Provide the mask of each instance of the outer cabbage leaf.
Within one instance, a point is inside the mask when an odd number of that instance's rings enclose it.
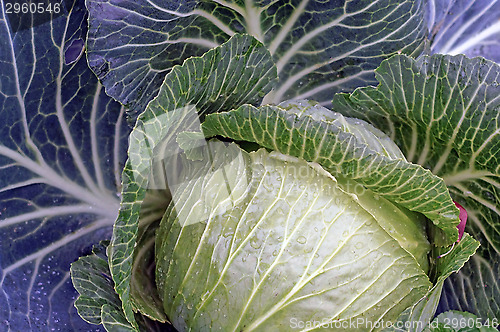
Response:
[[[156,193],[154,199],[151,198],[151,192],[146,197],[142,206],[139,218],[139,224],[136,249],[134,253],[132,272],[131,293],[131,302],[136,311],[154,320],[163,323],[168,321],[162,309],[162,302],[158,295],[157,289],[153,281],[155,277],[154,272],[155,268],[154,257],[154,235],[162,215],[162,211],[169,202],[169,197],[160,193]]]
[[[443,230],[446,237],[444,241],[449,244],[457,240],[458,210],[451,199],[443,180],[418,165],[412,164],[403,159],[394,159],[374,150],[365,142],[346,130],[342,116],[338,115],[334,121],[317,119],[309,115],[298,116],[278,106],[262,106],[258,108],[244,105],[237,109],[227,112],[208,115],[202,125],[203,130],[207,138],[218,135],[236,140],[255,142],[264,147],[289,155],[317,163],[335,176],[340,175],[356,181],[377,194],[410,210],[422,213],[434,222],[436,226]]]
[[[86,12],[82,2],[66,1],[62,4],[61,14],[49,22],[25,30],[12,25],[6,20],[5,1],[0,6],[0,105],[2,117],[0,128],[0,323],[2,331],[94,330],[103,331],[102,327],[90,326],[78,316],[73,304],[77,294],[71,283],[69,270],[71,262],[90,250],[91,245],[110,237],[119,206],[120,174],[125,155],[127,131],[126,122],[122,120],[124,109],[108,97],[81,55],[83,49],[77,47],[86,35]],[[31,17],[25,15],[22,23],[29,26]]]
[[[311,116],[315,120],[336,122],[342,130],[350,133],[361,143],[369,146],[371,150],[392,159],[405,159],[404,155],[396,144],[385,134],[376,128],[362,120],[355,118],[344,117],[340,114],[321,106],[316,101],[298,100],[293,100],[284,102],[277,105],[289,112],[296,114],[300,116],[307,115]]]
[[[99,245],[95,245],[91,255],[82,257],[77,261],[71,264],[71,277],[76,290],[81,294],[75,302],[79,315],[85,320],[93,324],[102,324],[108,332],[123,331],[171,331],[171,326],[152,321],[140,314],[136,314],[135,318],[138,324],[138,329],[135,329],[127,320],[123,312],[121,302],[119,297],[114,290],[114,286],[108,264],[108,258],[106,252],[109,241],[103,241]]]
[[[276,63],[280,79],[278,87],[265,101],[277,103],[293,97],[310,98],[329,104],[335,91],[350,91],[355,87],[368,85],[374,82],[373,71],[382,60],[397,52],[420,54],[427,33],[425,22],[423,1],[397,0],[330,1],[302,0],[276,1],[237,1],[227,0],[205,1],[160,1],[86,0],[90,14],[88,46],[89,64],[106,88],[107,93],[131,109],[133,113],[142,112],[148,102],[156,96],[165,75],[177,64],[192,56],[199,56],[212,47],[218,46],[236,33],[248,33],[264,43],[269,49]]]
[[[431,43],[431,53],[441,53],[453,55],[464,54],[470,57],[481,56],[493,61],[500,62],[500,2],[496,0],[429,0],[427,3],[427,12]]]
[[[500,272],[499,268],[500,254],[500,162],[500,66],[481,58],[470,59],[463,56],[450,56],[436,55],[415,60],[402,55],[386,60],[376,72],[377,78],[381,83],[377,88],[361,88],[349,95],[337,95],[334,100],[335,110],[367,121],[389,134],[399,145],[409,160],[422,165],[444,179],[454,200],[460,203],[467,211],[469,218],[466,230],[482,243],[478,253],[457,275],[451,275],[446,284],[441,310],[458,309],[471,312],[485,319],[500,316]]]
[[[184,181],[172,194],[172,200],[156,236],[157,284],[164,300],[165,311],[177,329],[203,331],[223,330],[230,331],[278,331],[294,329],[299,322],[316,322],[314,326],[300,330],[321,330],[334,324],[343,326],[350,321],[360,319],[367,322],[395,319],[406,307],[418,301],[431,286],[427,276],[413,256],[399,246],[395,239],[379,225],[378,220],[362,207],[357,196],[344,192],[331,175],[316,164],[312,165],[302,160],[262,149],[248,154],[235,145],[210,141],[203,160],[191,162],[190,168],[181,175]],[[360,331],[358,327],[341,329]]]
[[[126,319],[121,309],[121,302],[118,296],[114,291],[113,283],[111,279],[106,252],[107,244],[104,243],[94,246],[92,255],[82,257],[71,265],[71,278],[76,289],[80,294],[79,298],[74,302],[80,316],[85,320],[93,324],[115,325],[117,323],[133,331],[132,327]],[[113,313],[113,318],[109,317],[109,313]],[[105,328],[109,331],[111,329]]]
[[[182,66],[177,66],[167,75],[158,95],[148,106],[145,112],[140,115],[130,138],[129,157],[123,173],[122,203],[117,221],[115,225],[110,250],[110,267],[116,290],[120,297],[127,320],[135,325],[133,313],[137,308],[139,298],[130,294],[131,282],[140,281],[132,279],[134,249],[136,245],[140,215],[147,190],[159,190],[167,188],[156,186],[154,179],[150,178],[155,152],[163,144],[173,142],[168,139],[181,131],[189,130],[192,124],[199,125],[198,115],[192,118],[193,111],[203,114],[230,109],[245,103],[258,104],[266,93],[270,91],[277,77],[276,69],[269,53],[261,43],[247,35],[236,35],[227,42],[200,57],[187,59]],[[165,202],[149,209],[149,213],[162,215],[165,208]],[[156,309],[148,308],[150,314]]]

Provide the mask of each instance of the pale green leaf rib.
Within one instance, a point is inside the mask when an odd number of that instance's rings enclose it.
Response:
[[[98,136],[96,123],[99,109],[99,97],[102,86],[99,82],[96,88],[96,92],[94,96],[91,113],[90,120],[90,135],[92,151],[92,158],[93,164],[95,168],[95,176],[97,184],[96,184],[100,191],[105,191],[106,187],[104,183],[104,177],[99,156],[98,145]]]
[[[14,225],[21,225],[24,223],[37,218],[59,216],[68,214],[87,213],[91,213],[93,210],[93,206],[82,204],[77,205],[56,206],[48,208],[40,208],[32,212],[27,213],[12,217],[2,219],[2,223],[0,224],[0,228],[8,227]]]
[[[83,178],[86,186],[94,194],[100,194],[103,188],[98,188],[85,165],[76,145],[73,136],[70,131],[65,115],[64,108],[62,102],[62,77],[63,73],[66,69],[64,65],[64,49],[62,46],[58,46],[59,54],[59,66],[57,72],[57,77],[55,78],[56,86],[55,105],[57,118],[69,151],[77,169]],[[69,15],[66,20],[65,27],[61,36],[62,40],[66,40],[66,33],[70,19]],[[92,141],[92,128],[95,122],[91,120],[91,146],[95,146],[95,141]],[[95,113],[96,109],[93,105],[92,109]],[[97,88],[96,96],[98,96],[99,89]]]
[[[265,286],[265,279],[271,272],[283,254],[286,247],[300,228],[296,227],[290,234],[286,233],[283,235],[286,239],[280,249],[275,261],[271,264],[258,283],[255,285],[255,274],[254,277],[254,286],[246,304],[243,308],[235,325],[233,331],[237,331],[238,327],[253,299],[262,286]],[[303,281],[303,278],[307,275],[304,273],[291,292],[290,292],[278,303],[262,317],[257,318],[248,329],[250,332],[264,320],[275,312],[280,310],[286,306],[286,302],[310,280]],[[302,226],[306,218],[307,214],[309,214],[315,202],[308,207],[308,211],[304,213],[302,217],[296,222],[297,226]],[[270,204],[265,214],[262,216],[261,220],[264,221],[268,213],[274,206],[277,200],[275,199],[273,203]],[[283,183],[276,196],[280,198],[283,185],[288,178],[284,177]],[[304,191],[296,202],[295,202],[293,207],[298,204],[305,192]],[[309,272],[310,263],[313,257],[312,255],[309,260],[306,272]],[[238,254],[238,250],[236,250],[230,254],[234,257]],[[229,267],[233,258],[229,258],[227,266]],[[254,235],[250,232],[246,238],[249,239]],[[238,249],[243,247],[246,243],[243,241]],[[289,215],[286,224],[286,229],[288,230]],[[221,280],[225,271],[223,271],[219,280]],[[218,283],[213,288],[214,291],[218,284]],[[325,266],[328,262],[328,259],[324,264]],[[312,273],[309,279],[313,278]],[[255,227],[259,227],[258,223]],[[257,191],[260,189],[257,186]],[[336,253],[334,252],[332,256]],[[263,250],[261,252],[262,255]]]
[[[479,55],[491,60],[498,62],[498,36],[500,33],[500,25],[498,24],[500,3],[495,0],[467,0],[461,2],[459,6],[455,2],[439,1],[429,1],[437,11],[435,16],[428,22],[435,27],[431,30],[431,36],[432,42],[431,47],[432,53],[441,53],[453,55],[464,54],[468,56],[475,56]]]
[[[496,23],[485,29],[473,37],[469,39],[461,44],[459,44],[452,48],[444,52],[451,55],[456,55],[464,53],[470,49],[482,44],[486,44],[488,41],[488,39],[492,39],[500,34],[500,23]]]
[[[265,100],[270,103],[278,103],[284,100],[284,95],[298,82],[305,80],[308,75],[319,70],[317,69],[332,64],[345,58],[354,57],[358,53],[362,53],[364,49],[369,48],[386,41],[386,39],[390,39],[393,35],[398,33],[400,29],[406,28],[406,24],[413,24],[411,19],[404,23],[397,29],[380,39],[370,43],[368,42],[343,53],[336,57],[331,57],[320,62],[309,66],[288,77],[286,81],[282,82],[277,90],[273,95],[273,99]],[[278,73],[289,63],[291,58],[298,54],[305,44],[322,32],[330,28],[340,27],[354,29],[360,29],[359,25],[355,27],[344,26],[341,22],[345,19],[360,13],[372,6],[377,4],[377,1],[373,1],[368,6],[357,12],[342,15],[335,21],[317,30],[305,35],[290,48],[280,59],[277,63]],[[336,84],[330,83],[316,88],[314,89],[320,93],[324,89],[333,87]],[[387,13],[388,17],[400,8],[396,7],[392,11]],[[346,77],[349,80],[356,77],[356,75]],[[307,95],[314,96],[311,92],[307,91]],[[356,59],[361,59],[364,57],[356,57]],[[330,75],[330,81],[333,79]],[[385,16],[382,20],[387,19]],[[369,24],[366,28],[370,28]]]
[[[300,278],[291,290],[278,302],[269,310],[265,312],[262,316],[254,320],[248,328],[251,331],[255,329],[266,320],[274,314],[294,302],[302,300],[310,296],[300,296],[294,299],[292,299],[299,291],[303,289],[306,284],[312,280],[319,274],[327,272],[324,268],[339,252],[340,250],[344,248],[347,242],[364,224],[360,224],[338,248],[328,257],[325,260],[312,274],[308,275],[309,270],[307,270]],[[349,303],[345,304],[343,309],[340,309],[341,312],[329,313],[333,317],[339,315],[357,299],[353,298]],[[342,285],[347,285],[351,282],[356,281],[362,274],[357,274],[359,275],[346,282]],[[364,291],[375,283],[376,279],[371,282],[371,284],[365,285],[360,294],[363,294]],[[302,225],[301,223],[306,217],[308,213],[306,213],[299,222],[298,226]],[[325,292],[332,289],[325,289],[311,296]],[[259,287],[252,289],[252,295],[258,291]],[[310,213],[314,204],[310,204],[308,212]],[[292,240],[293,233],[288,236],[288,241]],[[253,296],[250,296],[247,306],[250,304]],[[378,272],[383,274],[387,269]],[[240,315],[243,316],[245,312],[244,310]],[[271,268],[269,268],[267,273],[271,272]],[[276,263],[280,257],[279,256],[276,259]],[[294,232],[300,229],[297,227]],[[281,248],[285,248],[285,244]],[[332,226],[335,222],[333,220]],[[262,284],[260,282],[258,286]]]
[[[299,18],[304,12],[306,7],[310,0],[301,0],[299,6],[297,7],[286,21],[286,22],[276,35],[272,40],[268,47],[269,50],[272,55],[275,54],[281,44],[285,39],[288,34],[289,34]]]
[[[13,61],[12,62],[12,73],[14,76],[15,93],[16,91],[15,98],[17,99],[19,107],[21,111],[22,124],[25,138],[26,136],[26,142],[30,149],[35,152],[37,161],[43,162],[43,157],[37,145],[33,142],[28,125],[26,107],[24,100],[29,89],[25,89],[24,94],[21,90],[20,83],[19,70],[19,66],[17,62],[16,50],[14,48],[14,43],[8,43],[8,47],[10,55],[9,60]],[[2,13],[1,21],[2,23],[7,22],[6,15],[2,7],[1,15]],[[14,38],[13,32],[9,29],[6,29],[8,34],[8,39],[12,41]],[[32,77],[34,73],[36,67],[35,65],[31,73],[30,82],[32,81]],[[30,34],[31,40],[31,45],[36,45],[33,42],[33,33]],[[6,95],[2,92],[3,97],[9,97]],[[35,51],[33,46],[33,48],[33,54]]]
[[[120,137],[122,137],[122,129],[124,118],[125,108],[121,105],[118,118],[116,124],[114,132],[113,143],[113,172],[115,180],[114,185],[118,188],[117,192],[121,191],[121,173],[123,170],[123,165],[120,165],[120,158],[119,158],[121,142],[120,141]]]
[[[254,231],[260,226],[258,222],[253,228],[253,230],[242,240],[235,246],[235,237],[232,238],[229,249],[229,254],[227,260],[229,262],[233,261],[242,251],[244,246],[250,241],[250,237],[254,235]],[[192,267],[193,269],[193,264],[199,251],[202,250],[202,247],[204,236],[210,232],[208,228],[204,231],[196,250],[195,255],[192,259],[188,269],[184,277],[180,286],[181,288],[186,282],[190,282],[189,277],[189,272]],[[224,275],[227,271],[227,268],[231,265],[227,264],[219,274],[220,275],[217,281],[208,295],[207,300],[213,295],[216,288],[221,282]],[[203,309],[205,302],[204,299],[198,307],[195,317],[199,314],[203,314],[202,308]],[[186,195],[186,191],[188,191],[188,195],[192,197],[192,191],[195,188],[189,189],[189,187],[181,194]],[[247,206],[242,215],[243,218],[248,214],[250,206]],[[172,248],[172,252],[177,249],[182,250],[178,247],[179,242],[178,240]],[[192,206],[186,205],[189,203],[186,199],[184,206],[195,211]],[[257,184],[257,190],[263,186],[262,181]],[[213,160],[224,160],[223,158],[214,156]],[[224,202],[220,202],[212,211],[217,211],[217,208]],[[272,203],[266,210],[266,214],[272,209]],[[182,229],[177,239],[180,240],[184,230]],[[220,144],[218,145],[214,145],[214,149],[220,150]],[[232,153],[236,154],[238,151],[234,152],[236,146],[232,146]],[[238,224],[235,230],[236,234],[239,230],[240,224]],[[158,245],[161,245],[161,237],[158,240]],[[210,214],[209,219],[213,217],[213,213]],[[235,200],[234,204],[240,203]],[[264,218],[260,219],[263,223]],[[208,170],[205,173],[210,174]],[[175,210],[179,212],[179,208]],[[167,273],[171,272],[167,269]]]

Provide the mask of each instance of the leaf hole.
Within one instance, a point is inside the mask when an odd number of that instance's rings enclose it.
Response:
[[[83,54],[84,46],[84,40],[82,39],[76,39],[71,42],[70,46],[66,49],[64,56],[65,64],[68,65],[73,63],[80,59],[81,55]]]

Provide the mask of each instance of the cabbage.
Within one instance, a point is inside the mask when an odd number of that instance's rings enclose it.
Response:
[[[162,220],[156,236],[156,281],[166,314],[179,331],[224,331],[231,330],[258,331],[287,330],[293,322],[322,322],[316,328],[360,319],[368,324],[383,320],[395,320],[401,312],[424,296],[432,285],[427,274],[430,245],[427,239],[425,223],[421,215],[409,211],[352,183],[352,193],[342,189],[349,187],[349,179],[338,180],[316,164],[262,149],[249,154],[233,144],[229,145],[215,141],[208,145],[213,163],[191,167],[206,174],[187,181],[172,194],[173,198]]]
[[[429,231],[429,276],[436,290],[427,302],[441,301],[437,313],[453,309],[470,311],[483,320],[500,317],[499,146],[499,66],[480,58],[470,59],[464,56],[425,56],[425,52],[481,56],[498,61],[499,2],[495,0],[258,1],[170,1],[74,0],[35,6],[4,1],[1,10],[0,97],[3,119],[0,131],[0,234],[0,320],[7,331],[48,330],[165,330],[167,318],[154,281],[154,235],[177,183],[157,184],[145,174],[158,165],[151,165],[150,152],[161,150],[159,145],[172,131],[194,129],[168,126],[170,116],[177,108],[195,107],[202,122],[208,113],[253,109],[251,115],[275,114],[268,119],[262,116],[248,136],[239,138],[236,144],[250,151],[262,148],[318,164],[335,178],[349,192],[349,184],[356,183],[356,191],[372,192],[403,208],[425,216]],[[443,296],[438,291],[441,278],[461,267],[458,252],[469,258],[475,248],[467,235],[442,259],[435,251],[455,241],[457,214],[453,201],[468,210],[467,231],[482,243],[481,248],[460,271],[445,280]],[[277,111],[299,114],[281,103],[280,109],[269,107],[291,98],[308,98],[352,118],[329,124],[318,106],[305,113],[314,119],[309,123]],[[374,143],[380,140],[379,129],[398,145],[407,161],[388,161]],[[187,148],[206,144],[203,133],[174,133],[190,158],[197,161],[203,155]],[[273,129],[273,121],[288,126],[278,134],[289,139],[279,141],[268,135],[260,144],[252,134],[264,135],[260,124]],[[359,129],[355,141],[348,134],[358,130],[349,124],[365,122],[377,127],[364,137]],[[398,320],[417,319],[426,307],[411,306]],[[96,245],[92,255],[75,263],[70,277],[69,266],[101,240],[111,238],[110,245]],[[321,131],[329,139],[320,141],[312,130]],[[129,138],[136,117],[146,110]],[[248,33],[261,42],[257,43],[239,33]],[[434,314],[431,304],[423,321]],[[320,148],[323,143],[335,153]],[[293,127],[293,120],[305,128]],[[437,176],[430,178],[425,169]],[[410,203],[420,196],[419,204]],[[380,169],[368,167],[379,163]]]
[[[248,35],[236,35],[226,43],[173,69],[166,77],[158,95],[138,118],[130,137],[129,158],[124,169],[121,207],[105,257],[94,254],[93,261],[108,260],[108,270],[89,268],[88,258],[82,258],[72,266],[73,282],[81,295],[76,304],[81,316],[91,318],[99,314],[106,329],[116,326],[133,331],[170,329],[185,330],[224,330],[256,331],[300,329],[304,331],[326,328],[332,330],[421,330],[433,322],[445,280],[464,266],[480,244],[466,233],[458,240],[459,211],[444,180],[419,164],[410,162],[391,137],[362,119],[341,115],[352,108],[358,112],[366,107],[340,94],[334,112],[308,100],[288,101],[277,105],[261,103],[276,83],[276,71],[270,54],[263,45]],[[105,299],[95,297],[104,289],[102,275],[111,277],[113,288]],[[407,57],[399,56],[388,60],[390,65],[416,61]],[[99,280],[99,293],[85,281]],[[456,59],[433,56],[432,61],[452,61]]]

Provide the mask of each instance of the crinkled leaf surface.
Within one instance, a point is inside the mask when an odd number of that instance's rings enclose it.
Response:
[[[104,243],[94,246],[92,255],[82,257],[71,265],[71,278],[76,289],[80,294],[79,298],[74,302],[80,316],[87,321],[93,324],[103,324],[108,331],[111,330],[105,326],[119,324],[130,329],[132,332],[132,327],[125,318],[121,308],[121,302],[118,296],[114,291],[114,287],[109,269],[108,261],[106,253],[107,244]],[[112,317],[108,313],[113,313]]]
[[[108,97],[87,65],[84,57],[69,56],[73,61],[66,64],[65,52],[74,41],[86,37],[86,13],[82,2],[68,2],[73,6],[61,9],[65,12],[50,22],[15,32],[6,20],[4,1],[0,8],[0,106],[2,117],[0,128],[0,326],[6,331],[93,331],[103,331],[102,327],[88,325],[77,314],[73,304],[77,294],[71,283],[69,269],[71,262],[90,250],[92,244],[109,237],[119,209],[119,177],[125,155],[127,130],[121,106]]]
[[[152,161],[156,146],[163,142],[173,142],[168,139],[180,131],[189,130],[191,124],[200,126],[196,111],[202,114],[231,109],[245,103],[258,104],[266,93],[270,91],[277,77],[276,69],[269,53],[265,47],[251,36],[245,35],[235,35],[229,41],[197,58],[188,59],[182,66],[177,66],[167,75],[158,95],[148,106],[145,112],[141,114],[130,137],[129,158],[125,166],[123,177],[122,206],[114,230],[110,253],[110,266],[116,289],[123,303],[125,313],[129,321],[133,322],[133,308],[130,293],[131,273],[140,213],[147,189],[157,188],[148,179],[151,173]],[[165,208],[164,203],[157,206],[161,216]],[[194,111],[195,117],[190,119]]]
[[[362,207],[357,196],[344,192],[330,174],[316,164],[312,165],[300,159],[261,149],[257,152],[247,153],[234,144],[210,141],[207,150],[208,157],[193,162],[194,172],[181,178],[187,179],[172,194],[172,202],[164,217],[156,237],[157,284],[164,299],[165,310],[178,330],[211,331],[215,330],[236,331],[286,331],[295,329],[294,322],[321,322],[310,328],[301,328],[300,331],[323,330],[335,322],[339,324],[359,319],[375,322],[381,319],[389,321],[396,318],[406,307],[418,301],[431,287],[430,281],[414,257],[400,247],[393,237],[380,226],[377,219]],[[342,331],[360,331],[350,325]]]
[[[303,0],[274,1],[230,0],[202,1],[162,1],[87,0],[87,6],[90,12],[88,48],[89,64],[106,88],[106,92],[135,112],[142,112],[146,105],[157,93],[164,77],[174,65],[193,55],[200,55],[207,50],[220,44],[236,33],[247,33],[254,36],[268,47],[277,65],[280,80],[277,89],[265,101],[277,103],[290,97],[310,98],[329,104],[335,91],[350,91],[356,87],[374,83],[373,71],[383,59],[398,52],[419,54],[427,33],[424,18],[424,1],[397,0],[329,1]]]
[[[85,320],[93,324],[102,324],[107,332],[124,331],[172,331],[168,327],[160,323],[152,321],[140,314],[136,314],[135,316],[139,329],[135,329],[127,320],[123,312],[121,301],[118,295],[115,291],[108,263],[108,258],[106,252],[109,242],[103,241],[99,244],[94,246],[91,255],[81,257],[75,262],[71,264],[71,278],[76,289],[80,295],[74,303],[79,315]]]
[[[500,62],[500,1],[496,0],[429,0],[427,3],[427,21],[430,29],[431,49],[431,53],[441,53],[453,55],[464,54],[470,57],[481,56],[493,61]]]
[[[472,312],[483,318],[500,317],[500,207],[500,66],[481,58],[470,59],[463,56],[452,56],[434,55],[430,57],[423,57],[417,61],[401,55],[385,61],[377,71],[377,79],[382,83],[376,88],[360,88],[350,95],[337,95],[334,101],[336,111],[366,120],[387,133],[397,142],[409,160],[422,165],[444,179],[454,200],[460,203],[467,211],[469,217],[466,230],[482,244],[477,253],[458,275],[452,275],[446,283],[442,310],[453,309]]]
[[[334,175],[341,175],[356,181],[378,194],[409,209],[426,215],[437,226],[445,232],[449,244],[457,239],[458,211],[450,197],[444,181],[418,165],[409,163],[402,159],[393,159],[373,150],[365,143],[349,132],[344,130],[341,117],[335,121],[317,120],[308,115],[298,116],[278,106],[262,106],[258,108],[244,105],[237,109],[227,112],[208,115],[202,125],[204,133],[209,137],[219,135],[236,140],[255,142],[264,147],[289,155],[317,163]]]

